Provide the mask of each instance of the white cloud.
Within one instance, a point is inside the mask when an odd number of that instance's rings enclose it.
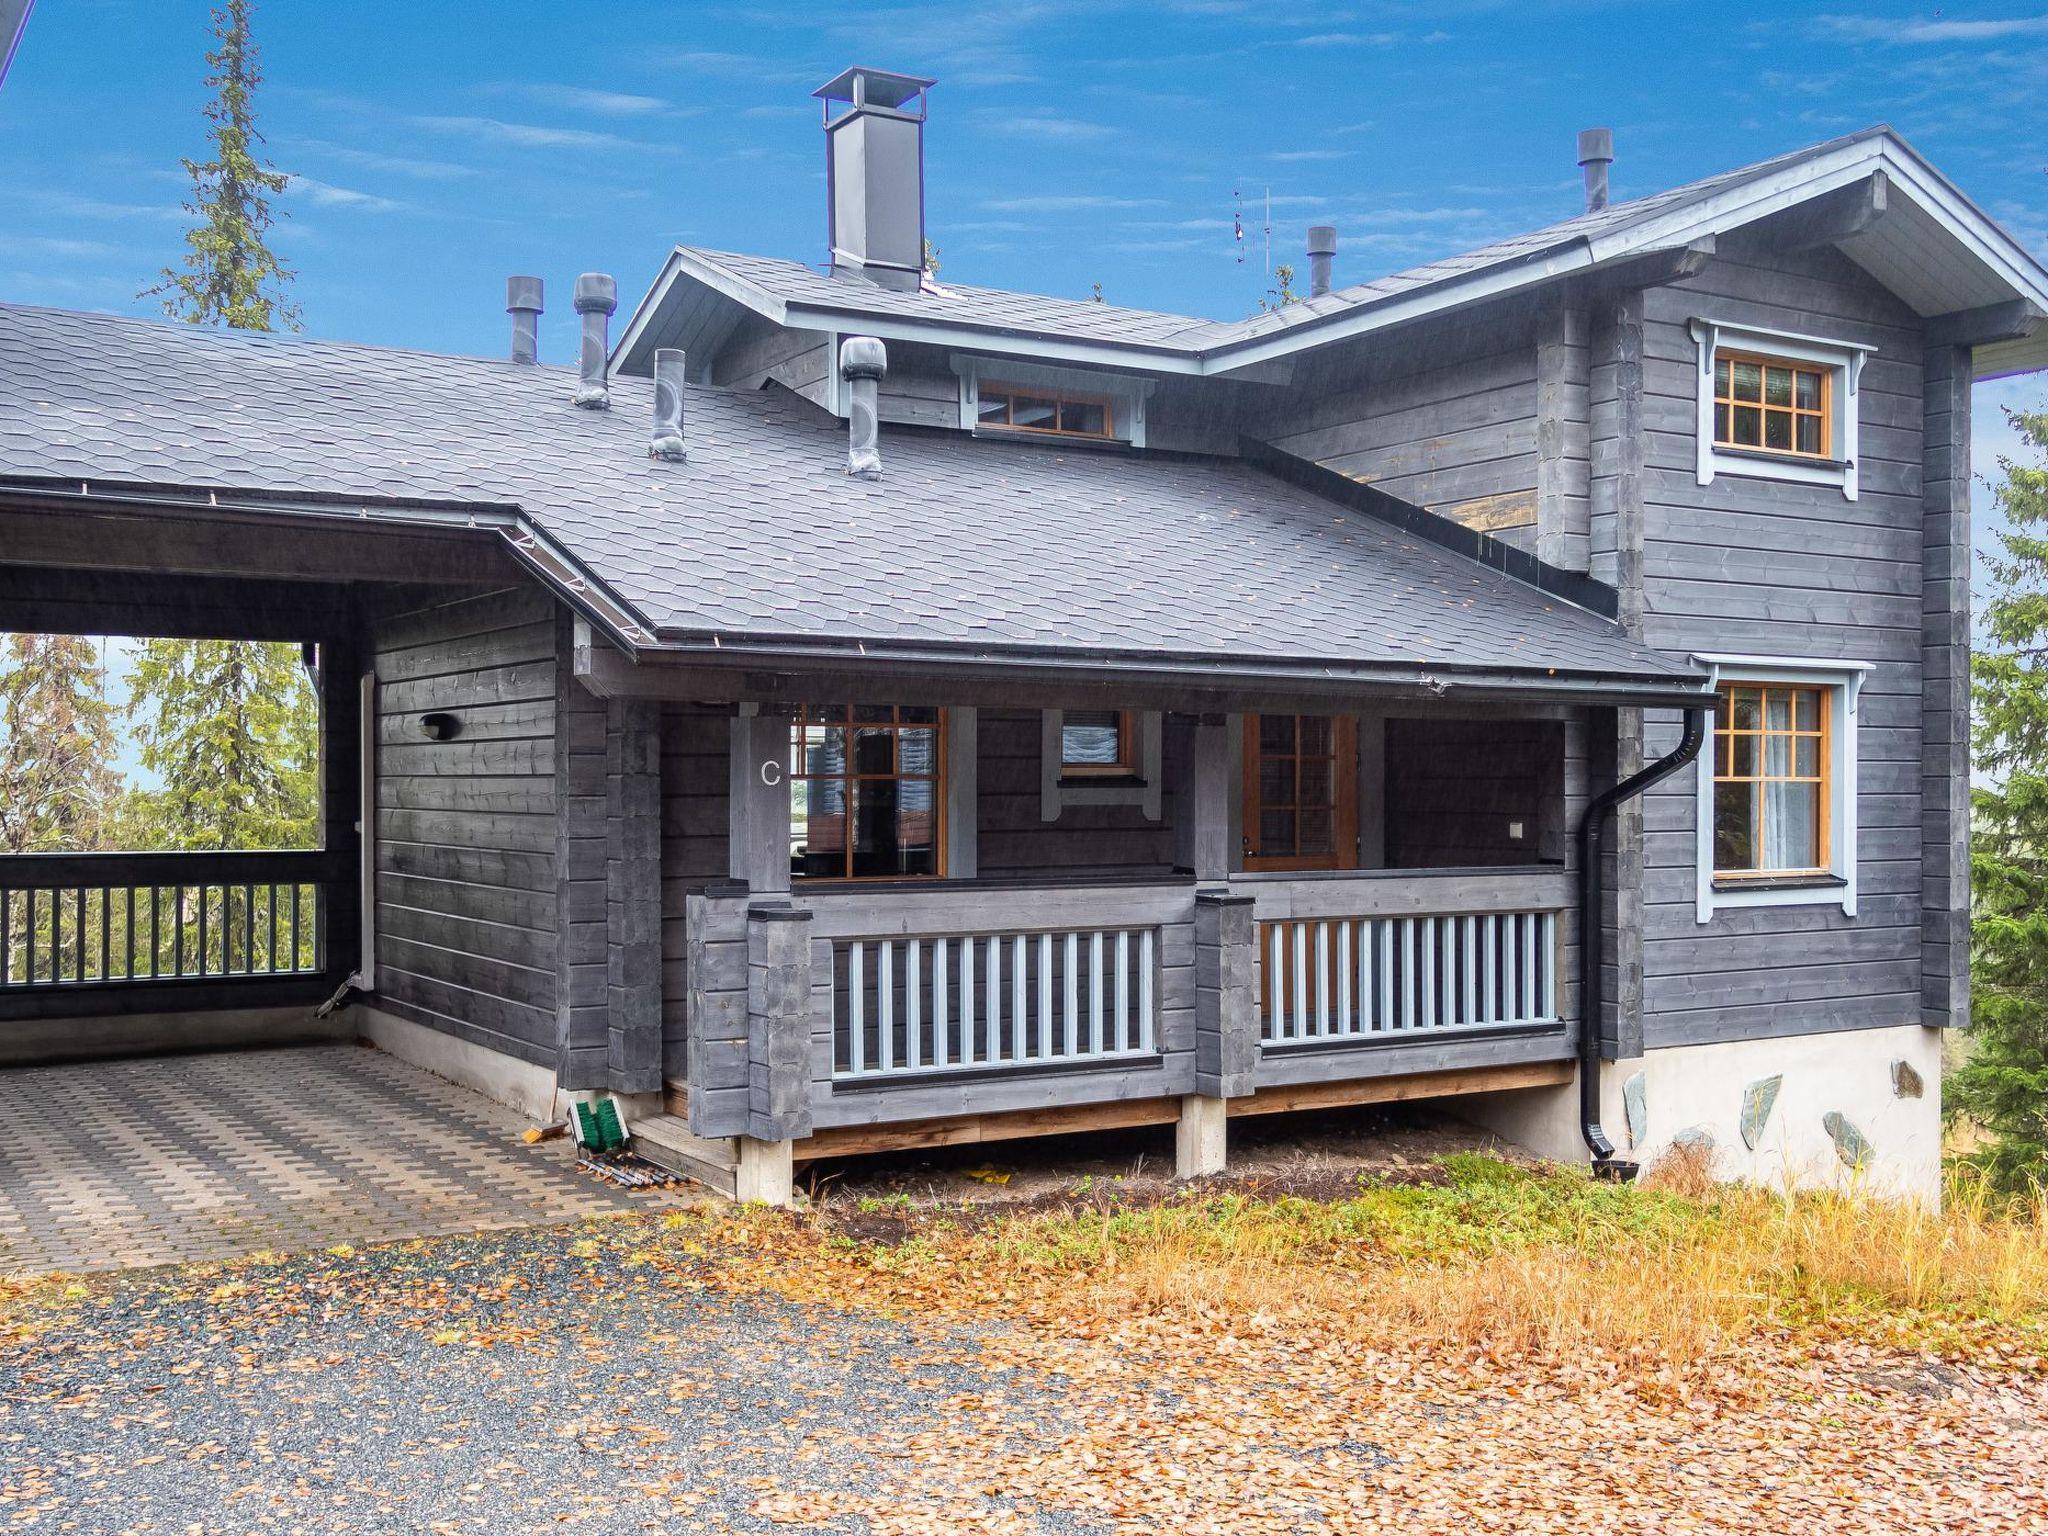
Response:
[[[1940,18],[1916,20],[1858,15],[1822,15],[1819,24],[1843,36],[1878,41],[1925,43],[1983,41],[2020,36],[2048,36],[2048,15],[2026,17],[1961,20]]]
[[[613,117],[641,117],[679,114],[685,111],[663,98],[545,82],[504,82],[488,87],[494,94],[507,95],[549,106]]]
[[[346,208],[369,212],[393,212],[402,210],[408,205],[393,199],[334,185],[306,176],[294,174],[290,176],[287,185],[288,193],[304,197],[316,206]]]
[[[19,255],[44,255],[78,259],[94,259],[116,254],[119,248],[105,242],[46,236],[8,234],[0,236],[0,250]]]
[[[977,120],[984,128],[1011,135],[1072,142],[1096,141],[1115,136],[1118,130],[1107,126],[1042,110],[1019,112],[984,112],[977,114]]]
[[[321,139],[296,139],[286,141],[281,147],[327,157],[358,169],[409,176],[425,180],[454,180],[478,174],[473,167],[447,161],[377,152]]]
[[[1265,158],[1276,163],[1299,163],[1333,161],[1351,157],[1354,151],[1334,149],[1305,149],[1299,150],[1270,152]]]
[[[467,138],[475,142],[526,148],[548,148],[619,151],[663,151],[673,147],[633,141],[607,132],[529,124],[476,116],[456,115],[422,115],[409,119],[416,126]]]
[[[1353,32],[1324,32],[1294,38],[1294,46],[1308,48],[1353,47],[1363,46],[1380,47],[1390,46],[1400,41],[1399,34],[1390,32],[1357,33]]]

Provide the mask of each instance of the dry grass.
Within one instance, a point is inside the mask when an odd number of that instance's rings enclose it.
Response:
[[[1980,1187],[1956,1183],[1941,1211],[1834,1194],[1789,1195],[1713,1185],[1701,1169],[1671,1164],[1640,1188],[1599,1185],[1572,1171],[1530,1171],[1472,1155],[1448,1159],[1441,1182],[1361,1187],[1353,1197],[1331,1201],[1193,1192],[1158,1204],[1126,1208],[1107,1202],[1005,1216],[972,1230],[926,1221],[911,1242],[853,1250],[866,1262],[929,1282],[934,1265],[977,1285],[1008,1291],[1056,1291],[1078,1310],[1130,1308],[1308,1316],[1367,1347],[1424,1339],[1496,1352],[1555,1356],[1588,1348],[1694,1364],[1766,1329],[1852,1333],[1945,1352],[2027,1357],[2048,1351],[2048,1205],[1995,1206]]]

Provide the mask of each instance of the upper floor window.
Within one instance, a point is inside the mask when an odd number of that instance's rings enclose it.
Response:
[[[1060,773],[1063,778],[1134,775],[1138,772],[1136,716],[1135,711],[1105,710],[1087,711],[1071,710],[1063,711],[1060,740]]]
[[[978,388],[977,427],[1100,439],[1115,438],[1114,406],[1107,397],[1078,394],[985,381]]]
[[[1833,372],[1820,366],[1721,350],[1715,360],[1715,446],[1823,458],[1832,457],[1829,417]]]
[[[1697,317],[1688,327],[1697,346],[1697,481],[1709,486],[1720,476],[1769,479],[1836,488],[1850,501],[1858,498],[1858,413],[1861,373],[1874,349],[1857,343],[1763,330]]]
[[[791,867],[793,877],[847,879],[937,877],[944,873],[941,834],[943,801],[943,714],[935,708],[881,705],[804,706],[793,725],[791,752]]]

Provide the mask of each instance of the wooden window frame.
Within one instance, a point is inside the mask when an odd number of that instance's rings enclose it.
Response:
[[[1833,869],[1832,812],[1835,791],[1833,739],[1834,689],[1824,685],[1763,680],[1732,679],[1719,683],[1712,746],[1712,781],[1716,791],[1721,784],[1810,783],[1816,785],[1816,861],[1813,865],[1760,868],[1724,868],[1716,861],[1711,874],[1716,882],[1828,879]],[[1763,769],[1765,742],[1772,737],[1813,740],[1816,745],[1816,771],[1813,775],[1765,773]],[[1797,728],[1798,705],[1793,703],[1793,728],[1775,731],[1767,725],[1770,695],[1776,693],[1814,696],[1817,727],[1808,731]],[[1759,723],[1753,732],[1733,728],[1734,693],[1754,690],[1759,696]],[[1742,737],[1753,738],[1755,772],[1746,776],[1732,773],[1735,742]],[[1762,850],[1762,796],[1756,797],[1757,824],[1751,827],[1752,847]]]
[[[844,873],[828,875],[792,875],[792,885],[816,886],[853,884],[866,885],[947,879],[950,808],[948,798],[949,710],[939,707],[935,724],[852,720],[851,711],[861,705],[799,705],[790,726],[792,822],[794,827],[794,789],[797,781],[835,780],[847,785],[848,826],[843,853]],[[933,787],[933,828],[934,870],[927,874],[859,875],[852,871],[854,851],[851,823],[852,785],[858,782],[905,782],[930,782]],[[934,729],[934,771],[929,775],[843,773],[839,774],[814,774],[798,770],[793,764],[805,725],[842,725],[850,732],[857,729]],[[837,721],[827,714],[813,718],[820,711],[839,711],[845,718]],[[900,741],[893,756],[900,763]]]
[[[1332,851],[1327,854],[1266,854],[1257,851],[1260,810],[1260,768],[1264,755],[1260,748],[1259,714],[1247,713],[1243,718],[1242,827],[1243,867],[1246,872],[1273,872],[1352,869],[1358,867],[1358,767],[1357,720],[1349,715],[1323,716],[1332,721]],[[1302,754],[1290,754],[1296,768],[1296,804],[1299,808],[1299,774]]]
[[[1041,437],[1049,437],[1086,441],[1116,441],[1116,402],[1113,396],[1080,392],[1052,386],[1030,386],[989,379],[976,381],[974,429]],[[1056,426],[1048,428],[1017,424],[1013,421],[1015,400],[1020,396],[1051,401],[1056,405],[1083,404],[1099,406],[1103,413],[1104,430],[1098,433],[1075,432]],[[992,395],[1006,402],[1005,420],[995,423],[982,419],[981,411]]]
[[[1727,346],[1716,347],[1712,362],[1711,401],[1716,420],[1713,442],[1714,449],[1817,463],[1837,463],[1835,416],[1838,367],[1825,363]],[[1766,370],[1775,368],[1793,374],[1791,405],[1769,405],[1767,376],[1761,381],[1758,400],[1739,399],[1732,390],[1735,365],[1747,363]],[[1735,409],[1755,409],[1759,414],[1759,443],[1738,443],[1732,435]],[[1819,380],[1820,406],[1816,409],[1804,409],[1797,404],[1798,375],[1810,374]],[[1775,414],[1790,419],[1791,448],[1777,448],[1767,445],[1769,419]],[[1799,424],[1802,418],[1819,420],[1819,448],[1810,452],[1797,447]],[[1717,419],[1724,407],[1728,412],[1730,436],[1722,436]],[[1721,393],[1720,376],[1724,364],[1729,370],[1729,393]]]
[[[1118,718],[1118,755],[1115,761],[1107,763],[1073,763],[1064,756],[1064,738],[1068,720],[1063,713],[1061,725],[1061,756],[1059,764],[1059,777],[1063,780],[1106,778],[1135,778],[1141,776],[1138,711],[1130,709],[1114,710]]]

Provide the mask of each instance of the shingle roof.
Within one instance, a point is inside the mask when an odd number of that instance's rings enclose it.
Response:
[[[573,370],[233,332],[74,312],[0,306],[0,479],[510,504],[665,638],[959,646],[1047,655],[1100,652],[1198,661],[1503,670],[1551,681],[1588,676],[1691,680],[1689,668],[1625,638],[1617,627],[1413,536],[1230,461],[1002,444],[955,434],[884,431],[885,477],[877,484],[847,478],[843,427],[790,393],[689,389],[686,465],[648,460],[649,384],[617,378],[609,413],[572,407]]]

